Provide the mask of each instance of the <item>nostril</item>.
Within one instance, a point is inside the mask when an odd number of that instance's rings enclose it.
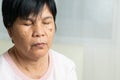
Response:
[[[33,32],[32,36],[34,37],[38,37],[45,36],[45,33],[40,31],[36,31],[38,32]]]
[[[40,35],[43,36],[44,36],[44,34]]]

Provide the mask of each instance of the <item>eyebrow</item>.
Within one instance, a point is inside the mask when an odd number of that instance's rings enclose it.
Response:
[[[54,18],[51,16],[46,16],[48,17],[44,17],[43,20],[50,19]]]
[[[24,18],[23,20],[27,20],[33,22],[35,21],[35,19],[27,17],[28,18]],[[52,19],[54,17],[50,16],[45,16],[47,17],[43,17],[43,20]]]
[[[26,20],[28,20],[33,22],[35,20],[32,18],[26,17],[28,18],[23,19]]]

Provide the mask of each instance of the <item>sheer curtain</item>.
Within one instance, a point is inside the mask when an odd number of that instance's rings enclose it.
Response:
[[[115,5],[114,3],[115,7],[114,9],[116,10],[114,10],[115,14],[114,19],[114,25],[113,26],[117,28],[114,30],[115,41],[116,45],[115,43],[116,48],[115,46],[115,52],[113,53],[115,56],[114,61],[115,59],[115,64],[114,62],[115,68],[115,72],[116,76],[115,74],[115,80],[120,80],[120,75],[119,77],[120,73],[120,0],[116,0]]]
[[[66,43],[72,46],[73,43],[77,45],[81,48],[82,45],[83,49],[83,63],[78,63],[82,65],[76,66],[78,67],[83,66],[81,70],[83,70],[78,72],[83,74],[78,74],[79,78],[79,80],[120,80],[120,35],[120,0],[73,0],[56,0],[57,2],[58,9],[57,24],[58,31],[56,33],[56,38],[55,42],[59,42]],[[76,54],[81,54],[80,52]],[[71,49],[70,49],[71,51],[73,50]]]

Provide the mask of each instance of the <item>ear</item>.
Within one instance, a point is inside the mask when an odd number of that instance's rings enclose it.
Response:
[[[7,32],[8,32],[10,38],[12,38],[12,28],[7,28]]]

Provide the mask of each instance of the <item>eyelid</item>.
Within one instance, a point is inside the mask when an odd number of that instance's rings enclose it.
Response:
[[[45,19],[41,20],[44,22],[52,22],[52,18],[47,18]]]
[[[52,16],[48,16],[48,17],[43,18],[43,20],[53,19]]]
[[[33,22],[29,21],[23,21],[23,25],[28,26],[34,25],[33,24]]]
[[[52,22],[50,21],[44,21],[41,23],[46,24],[50,24]]]
[[[26,24],[23,25],[28,26],[33,25],[31,24],[24,23]]]
[[[33,23],[34,23],[34,20],[30,19],[28,19],[24,21],[30,23],[28,22]]]
[[[35,21],[31,18],[27,18],[23,20],[26,22],[31,22],[33,24]]]

